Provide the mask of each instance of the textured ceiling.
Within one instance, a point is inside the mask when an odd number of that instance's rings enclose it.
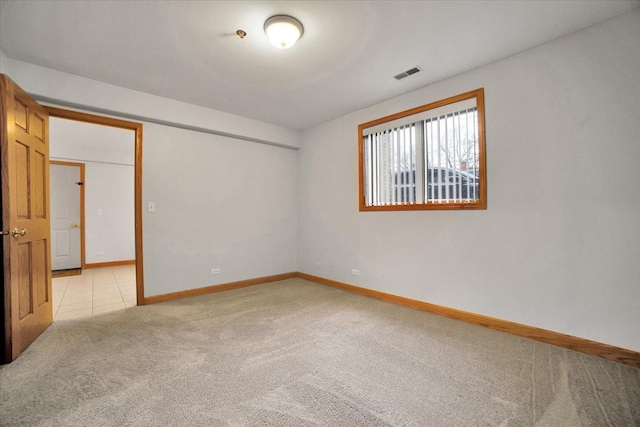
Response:
[[[489,63],[552,40],[638,7],[640,1],[353,1],[297,1],[275,2],[243,1],[216,2],[166,1],[54,1],[46,2],[1,0],[0,5],[0,48],[8,57],[124,87],[248,117],[298,130],[306,129],[330,119]],[[278,50],[270,45],[262,29],[265,20],[275,14],[291,14],[303,23],[305,31],[299,42],[290,50]],[[425,70],[399,82],[392,76],[417,65]],[[249,35],[242,40],[234,34],[237,29],[244,29]]]

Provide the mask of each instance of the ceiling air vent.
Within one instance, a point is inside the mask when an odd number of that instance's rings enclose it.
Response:
[[[411,75],[419,72],[423,70],[419,67],[415,67],[411,69],[401,73],[393,77],[397,80],[400,80]]]

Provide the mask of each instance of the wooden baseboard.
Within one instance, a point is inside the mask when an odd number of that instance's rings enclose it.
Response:
[[[97,263],[89,263],[85,264],[83,268],[89,269],[96,268],[111,267],[131,265],[135,265],[135,260],[123,260],[119,261],[113,261]]]
[[[52,278],[64,277],[71,276],[81,275],[82,271],[82,269],[78,268],[76,269],[72,269],[60,270],[52,271]]]
[[[278,281],[297,277],[298,273],[293,272],[269,276],[268,276],[216,285],[164,294],[146,297],[144,299],[144,305],[168,301],[188,297],[235,289]]]
[[[613,361],[640,368],[640,353],[634,351],[552,331],[473,313],[377,291],[299,272],[296,277],[326,285],[354,293],[374,298],[395,304],[401,305],[455,319],[508,333],[580,352]]]

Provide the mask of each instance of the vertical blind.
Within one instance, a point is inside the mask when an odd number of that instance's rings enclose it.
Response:
[[[363,132],[364,194],[366,206],[380,206],[434,203],[465,203],[477,201],[479,196],[479,173],[478,114],[474,98],[368,128]]]

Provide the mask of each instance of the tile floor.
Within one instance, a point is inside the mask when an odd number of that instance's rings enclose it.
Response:
[[[136,288],[135,265],[109,268],[84,269],[81,275],[55,278],[52,279],[54,321],[71,319],[81,317],[88,316],[131,307],[136,305]]]

